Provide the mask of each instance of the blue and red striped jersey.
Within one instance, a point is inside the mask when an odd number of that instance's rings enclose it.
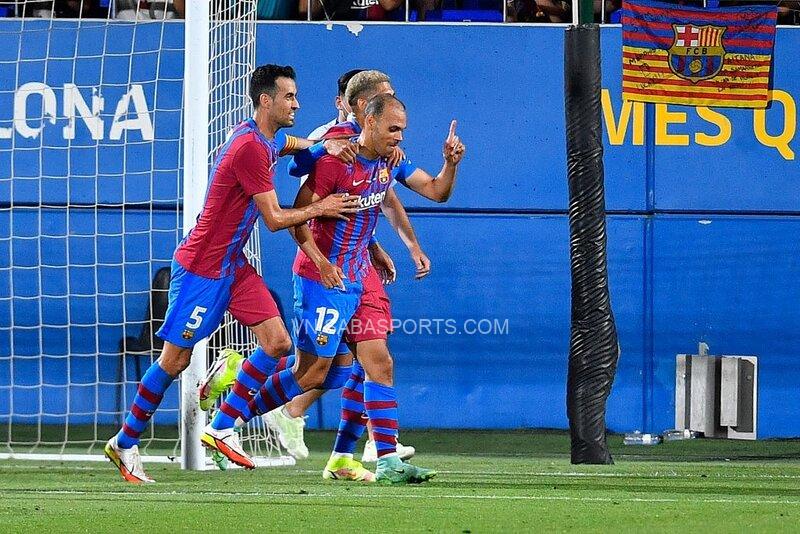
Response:
[[[278,142],[265,138],[252,118],[235,127],[224,146],[219,150],[212,168],[204,206],[197,220],[197,224],[183,240],[175,252],[175,259],[190,273],[209,278],[220,278],[231,274],[246,261],[242,251],[249,238],[259,213],[252,196],[273,190],[274,166],[283,147]]]
[[[347,221],[333,218],[320,218],[312,220],[309,224],[316,244],[322,253],[334,264],[338,265],[349,281],[358,281],[363,278],[369,267],[369,254],[367,248],[379,217],[381,203],[393,183],[387,162],[383,159],[369,160],[359,155],[354,163],[347,164],[327,154],[317,162],[305,184],[318,196],[323,197],[333,194],[347,193],[360,196],[360,208],[358,212],[349,216]],[[319,271],[313,262],[302,250],[298,250],[293,269],[295,273],[313,280],[320,280]]]

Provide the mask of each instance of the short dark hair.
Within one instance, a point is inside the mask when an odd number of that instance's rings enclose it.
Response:
[[[249,86],[249,95],[255,108],[259,108],[259,101],[260,95],[265,93],[274,98],[276,89],[276,80],[281,77],[289,78],[295,81],[296,77],[294,69],[290,66],[282,66],[271,64],[267,64],[258,67],[254,70],[251,76]]]
[[[403,102],[391,94],[384,93],[376,95],[369,100],[365,110],[365,116],[373,115],[380,118],[388,105],[398,104],[404,112],[406,108]]]
[[[364,71],[364,69],[353,69],[343,74],[338,80],[338,96],[344,97],[346,92],[347,86],[350,80],[354,76],[359,73]]]

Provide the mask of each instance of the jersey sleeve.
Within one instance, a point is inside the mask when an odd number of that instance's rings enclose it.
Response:
[[[238,181],[247,195],[250,196],[274,190],[273,177],[273,163],[271,154],[256,141],[248,141],[238,149],[234,156],[232,166]]]
[[[313,192],[320,197],[325,197],[335,192],[342,176],[344,175],[344,164],[332,157],[328,157],[320,160],[311,172],[305,183]]]
[[[280,131],[275,134],[274,140],[278,154],[282,156],[290,154],[296,151],[299,145],[299,140],[295,137]]]
[[[315,163],[317,161],[327,153],[323,142],[319,142],[296,153],[291,160],[288,167],[288,173],[292,176],[297,177],[301,177],[309,174]]]
[[[400,164],[392,169],[392,178],[401,184],[406,185],[406,181],[408,177],[410,177],[413,172],[417,170],[417,166],[412,163],[409,159],[404,159]]]

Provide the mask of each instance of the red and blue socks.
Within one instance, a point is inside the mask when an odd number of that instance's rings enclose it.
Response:
[[[249,403],[249,417],[241,417],[245,422],[249,421],[252,417],[267,413],[278,407],[282,406],[287,403],[293,398],[303,393],[302,389],[297,382],[291,369],[289,368],[272,375],[268,379]]]
[[[279,372],[287,368],[291,369],[294,365],[295,361],[295,357],[293,354],[280,358],[274,372]]]
[[[372,431],[379,459],[384,456],[396,454],[396,449],[398,430],[398,421],[397,398],[394,387],[373,382],[365,381],[363,390],[366,412],[372,424]]]
[[[341,454],[353,454],[356,448],[356,444],[363,434],[366,427],[367,419],[364,403],[364,381],[365,373],[358,361],[354,360],[349,378],[345,384],[341,398],[341,414],[339,426],[334,446],[334,452]]]
[[[249,415],[242,418],[243,422],[249,421],[252,417],[266,413],[286,404],[293,398],[304,392],[297,383],[292,370],[294,364],[292,356],[288,358],[287,368],[271,376],[249,404]],[[324,382],[320,385],[318,389],[337,389],[342,387],[346,381],[350,371],[350,366],[344,366],[332,365],[329,370]]]
[[[139,443],[139,437],[144,430],[163,398],[165,392],[174,379],[161,368],[158,362],[154,362],[145,373],[140,383],[130,411],[127,415],[122,428],[117,435],[118,446],[124,449],[128,449]]]
[[[237,418],[248,420],[252,418],[249,405],[255,395],[266,381],[268,377],[274,373],[279,361],[269,355],[259,346],[243,363],[232,388],[212,420],[211,427],[217,430],[232,428]]]

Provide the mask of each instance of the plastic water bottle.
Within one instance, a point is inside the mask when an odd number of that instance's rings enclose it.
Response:
[[[648,433],[644,434],[638,431],[631,433],[626,433],[623,443],[626,445],[656,445],[662,442],[661,436]]]
[[[665,431],[663,435],[663,439],[665,442],[686,440],[699,438],[704,435],[700,432],[687,429],[680,430],[674,429],[676,430],[671,430]]]

